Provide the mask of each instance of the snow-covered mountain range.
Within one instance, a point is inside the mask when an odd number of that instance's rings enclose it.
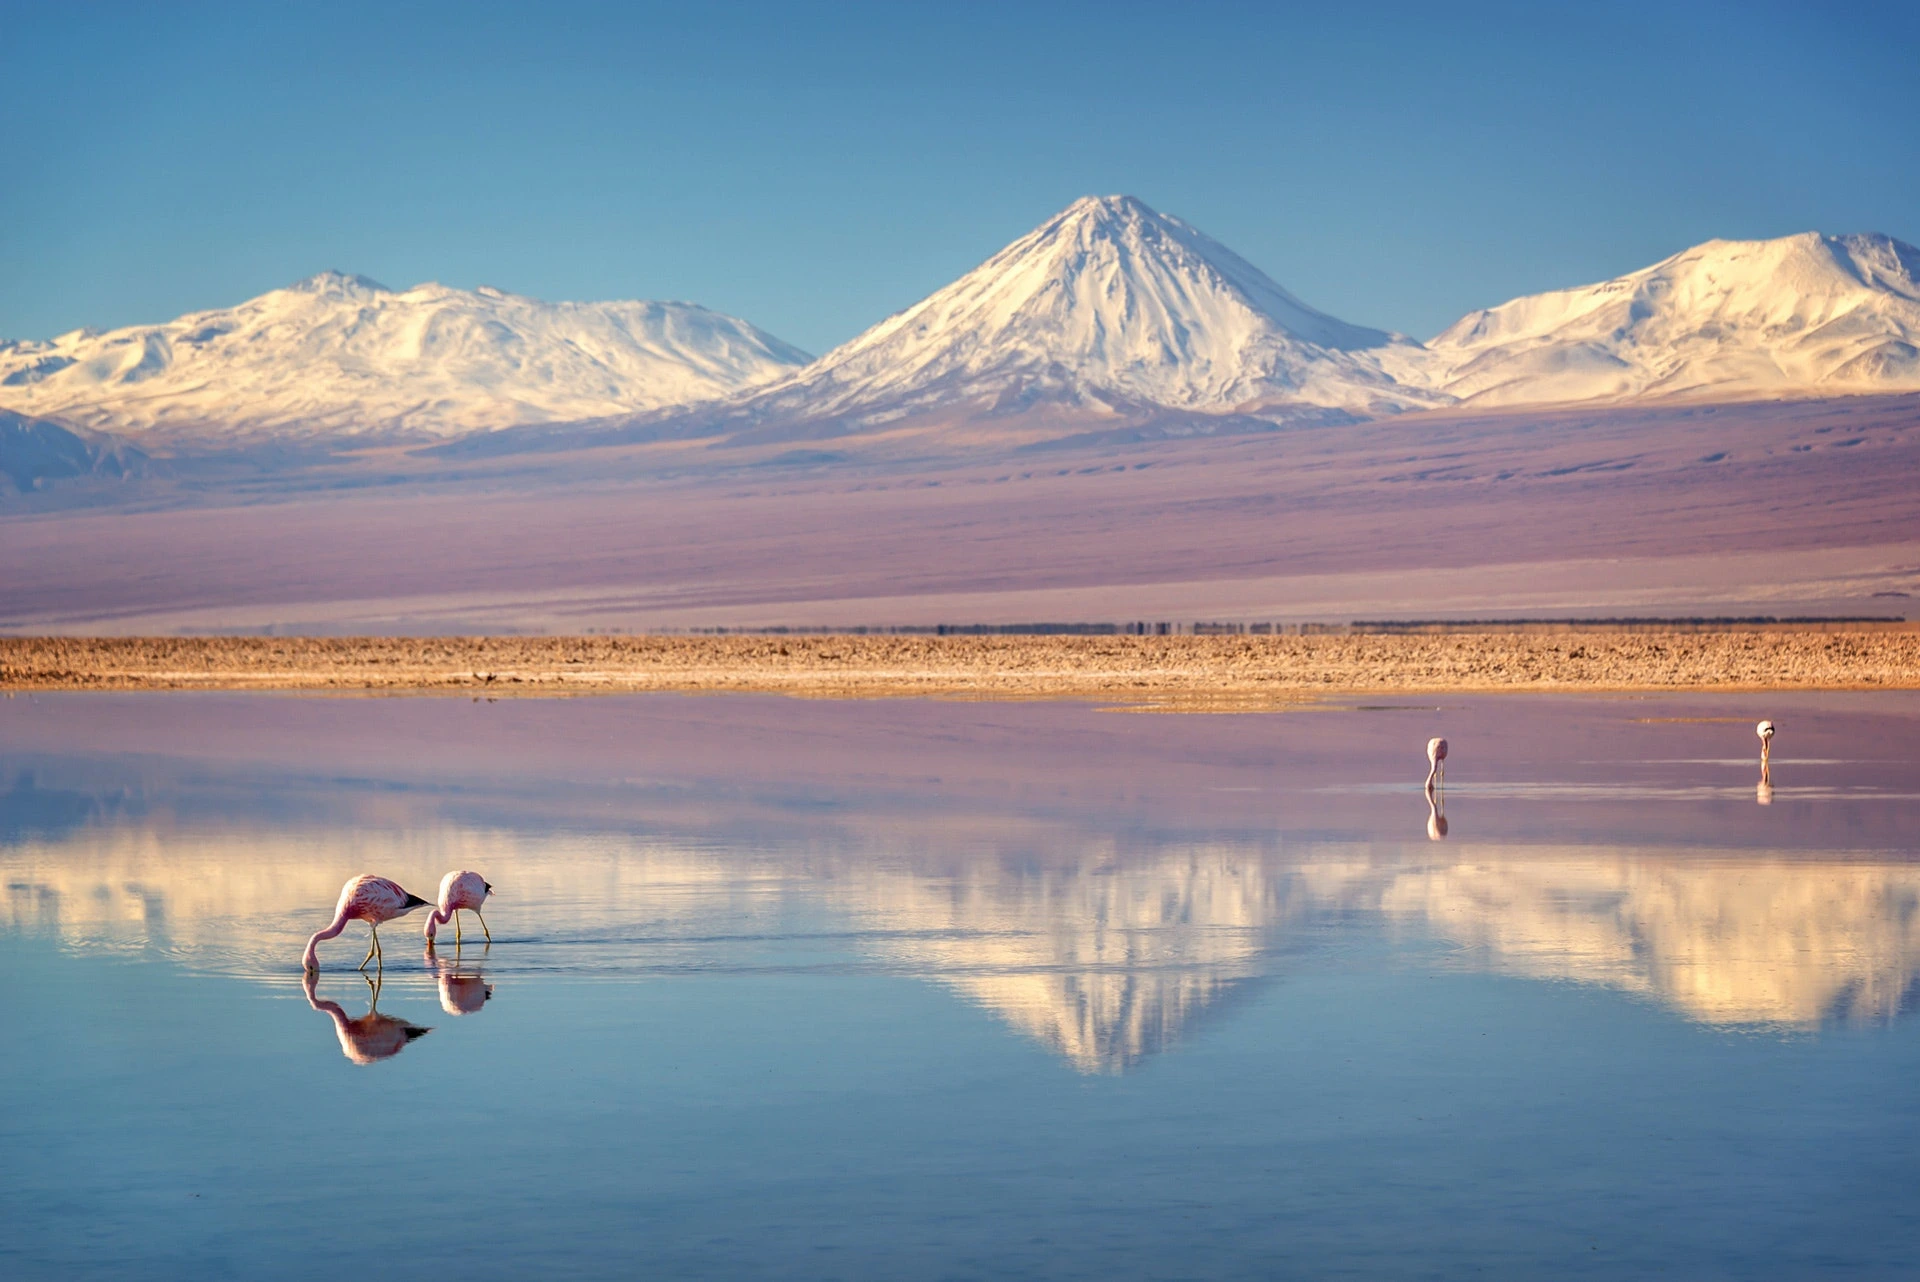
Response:
[[[1689,395],[1728,400],[1920,389],[1920,249],[1883,235],[1826,236],[1813,232],[1765,241],[1709,241],[1645,269],[1598,284],[1526,297],[1470,314],[1428,342],[1431,385],[1471,404],[1523,404]]]
[[[165,324],[70,333],[46,342],[0,342],[0,406],[76,426],[135,436],[215,438],[381,436],[446,437],[519,425],[583,419],[714,398],[770,380],[807,361],[806,354],[733,317],[683,302],[549,303],[484,287],[472,292],[429,283],[398,292],[361,276],[327,272],[230,308],[194,313]]]
[[[645,430],[692,436],[837,436],[933,422],[1112,422],[1371,417],[1442,406],[1501,406],[1674,397],[1733,401],[1920,390],[1920,250],[1886,236],[1805,234],[1766,241],[1713,241],[1612,281],[1514,300],[1467,316],[1427,343],[1347,323],[1309,307],[1219,242],[1129,196],[1082,198],[956,281],[815,361],[745,322],[683,302],[546,303],[487,288],[467,291],[430,284],[399,291],[331,271],[235,307],[104,333],[77,331],[46,342],[0,342],[0,408],[60,425],[152,443],[458,437],[528,426],[549,449],[583,425],[644,424]]]
[[[1419,346],[1403,336],[1348,324],[1305,305],[1235,253],[1179,219],[1160,214],[1132,197],[1114,196],[1080,200],[949,285],[779,382],[736,399],[737,417],[763,421],[838,419],[849,429],[926,415],[1003,415],[1037,407],[1123,413],[1145,408],[1214,414],[1303,406],[1374,415],[1436,404],[1448,399],[1387,372],[1423,357]]]

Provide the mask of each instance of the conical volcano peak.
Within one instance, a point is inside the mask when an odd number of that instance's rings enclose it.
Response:
[[[1137,197],[1123,194],[1101,196],[1088,196],[1078,199],[1050,220],[1053,224],[1060,225],[1085,222],[1100,225],[1110,225],[1161,219],[1162,215]]]
[[[1103,413],[1173,410],[1220,415],[1281,405],[1374,413],[1433,403],[1425,389],[1403,387],[1380,363],[1388,349],[1419,349],[1395,335],[1347,324],[1301,302],[1241,257],[1197,229],[1126,195],[1082,197],[957,280],[744,404],[753,418],[889,421],[902,415],[1032,412],[1047,406]]]

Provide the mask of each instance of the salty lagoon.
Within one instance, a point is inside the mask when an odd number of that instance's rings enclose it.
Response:
[[[1899,1274],[1920,1251],[1920,1021],[1920,694],[1898,693],[1351,699],[1268,714],[1127,716],[1076,703],[833,702],[657,694],[584,700],[334,699],[223,693],[22,695],[0,704],[0,1015],[10,1032],[0,1075],[0,1264],[10,1276],[544,1274],[744,1277],[1323,1276]],[[423,894],[457,866],[486,872],[494,944],[422,952],[419,914],[388,925],[378,988],[357,972],[363,926],[328,944],[310,995],[298,955],[350,874],[377,871]],[[1453,742],[1442,818],[1420,791],[1430,733]],[[1757,718],[1779,721],[1771,792],[1758,791]]]

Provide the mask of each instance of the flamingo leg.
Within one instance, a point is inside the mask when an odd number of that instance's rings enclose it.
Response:
[[[371,962],[375,955],[375,949],[377,942],[377,935],[370,940],[368,952],[360,964],[358,969],[364,972],[369,962]]]
[[[490,930],[487,926],[484,920],[484,916],[476,908],[475,913],[482,926],[488,946],[491,942]]]
[[[460,909],[455,909],[453,913],[453,923],[456,929],[456,947],[458,948],[462,940],[462,936],[460,916]]]

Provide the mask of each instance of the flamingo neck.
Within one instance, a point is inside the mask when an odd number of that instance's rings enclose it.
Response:
[[[303,960],[304,970],[308,972],[318,971],[317,946],[319,942],[337,937],[345,928],[348,918],[342,912],[325,928],[311,936],[305,951]]]
[[[438,907],[435,907],[426,920],[424,931],[427,941],[433,941],[436,937],[437,927],[451,920],[453,911]]]

